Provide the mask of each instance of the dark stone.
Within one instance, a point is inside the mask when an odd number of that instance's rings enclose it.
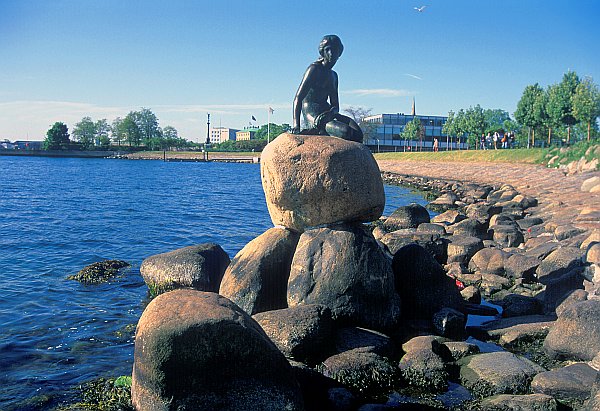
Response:
[[[136,335],[133,374],[131,390],[133,406],[139,410],[204,409],[239,410],[303,410],[303,404],[301,392],[291,367],[283,355],[254,320],[242,310],[225,298],[215,294],[186,289],[161,294],[147,306],[138,324]]]
[[[543,372],[535,376],[531,383],[531,390],[535,393],[539,393],[549,395],[561,402],[581,404],[590,397],[590,388],[596,379],[598,372],[585,363],[577,363],[561,368]]]
[[[506,274],[511,278],[516,279],[522,278],[524,280],[530,282],[534,280],[535,272],[541,261],[536,258],[521,254],[512,254],[507,259],[504,266]]]
[[[391,360],[372,352],[366,352],[359,349],[344,352],[328,358],[319,366],[319,370],[326,376],[334,379],[341,383],[352,391],[371,394],[379,392],[388,392],[395,384],[399,374],[398,368]]]
[[[465,210],[466,215],[470,218],[474,218],[478,220],[483,224],[487,224],[493,215],[498,214],[502,212],[502,207],[497,206],[483,203],[478,203],[467,206]]]
[[[557,316],[560,316],[567,308],[573,304],[579,302],[588,300],[588,292],[582,289],[578,289],[567,294],[564,298],[561,303],[557,306],[555,311]]]
[[[442,344],[447,347],[449,351],[453,361],[456,361],[467,356],[476,354],[480,352],[479,347],[475,344],[470,343],[462,341],[447,341]]]
[[[479,397],[486,397],[497,394],[523,394],[527,393],[530,382],[535,375],[546,370],[531,361],[508,352],[502,352],[494,352],[469,356],[459,360],[461,383],[474,394]]]
[[[563,226],[559,226],[555,229],[554,234],[556,240],[560,241],[568,239],[576,236],[586,231],[585,230],[575,227],[571,225],[567,225]]]
[[[432,322],[435,330],[438,335],[456,340],[460,340],[465,338],[466,317],[463,313],[451,308],[443,308],[433,315]]]
[[[471,286],[466,287],[462,290],[460,292],[462,296],[465,300],[466,301],[470,303],[479,304],[481,303],[481,294],[480,289],[473,285],[469,285]]]
[[[478,410],[483,411],[557,411],[557,402],[550,396],[543,394],[514,395],[508,394],[500,394],[483,399],[480,404]]]
[[[334,329],[329,308],[321,305],[302,305],[296,307],[265,312],[256,314],[252,317],[258,322],[269,337],[286,357],[302,362],[313,364],[324,359],[333,351],[334,343]]]
[[[360,225],[341,225],[334,228],[323,228],[308,230],[301,235],[293,260],[288,284],[287,301],[290,307],[305,304],[321,304],[331,308],[333,319],[341,324],[361,326],[371,329],[384,330],[394,327],[400,316],[400,300],[394,289],[394,277],[390,262],[369,231]]]
[[[449,210],[445,212],[433,217],[431,220],[432,223],[439,223],[448,225],[449,224],[454,224],[467,218],[465,215],[456,210]]]
[[[496,243],[500,244],[503,247],[516,247],[524,242],[524,237],[522,233],[518,227],[510,225],[496,225],[489,228],[488,233]]]
[[[551,358],[590,361],[600,350],[600,300],[588,300],[573,304],[563,311],[549,333],[544,342],[544,349]]]
[[[229,255],[218,245],[211,242],[179,249],[169,252],[152,256],[145,259],[140,268],[140,272],[152,294],[157,295],[163,292],[182,287],[190,287],[202,291],[217,292],[226,269],[230,262]]]
[[[441,236],[446,235],[446,230],[443,225],[434,223],[421,223],[417,228],[417,232],[435,233],[440,235]]]
[[[379,332],[358,327],[346,327],[338,330],[336,334],[335,343],[336,349],[338,353],[357,349],[378,354],[387,357],[393,357],[395,354],[395,346],[391,339],[386,335]]]
[[[439,233],[434,231],[419,231],[413,228],[409,229],[402,229],[394,231],[383,236],[380,240],[388,249],[393,256],[396,252],[401,248],[409,244],[418,244],[425,248],[438,262],[442,262],[446,260],[447,256],[447,239],[441,238]]]
[[[479,271],[485,273],[493,274],[502,276],[505,275],[505,265],[507,260],[510,256],[510,254],[502,250],[491,248],[484,248],[475,253],[469,262],[468,266],[471,271]]]
[[[473,218],[468,218],[452,225],[452,233],[455,235],[460,235],[476,237],[483,239],[485,239],[487,234],[486,229],[486,225],[481,223],[477,219]]]
[[[560,247],[559,243],[548,240],[544,242],[537,245],[532,248],[527,247],[525,254],[527,256],[535,258],[539,260],[543,260],[545,258],[554,251]],[[542,237],[543,240],[550,237]],[[529,239],[528,243],[531,241]]]
[[[583,278],[581,270],[578,268],[563,274],[559,277],[554,276],[550,279],[547,277],[544,278],[545,290],[541,293],[537,295],[537,298],[543,298],[544,304],[544,310],[549,313],[554,312],[557,307],[575,290],[584,288]]]
[[[508,294],[500,303],[503,309],[502,316],[505,317],[514,317],[539,314],[543,314],[543,304],[537,299],[533,297],[515,294]]]
[[[526,230],[529,228],[534,227],[532,226],[543,224],[543,220],[541,218],[537,217],[528,217],[521,219],[516,221],[516,222],[521,229],[522,230]]]
[[[581,411],[598,411],[600,408],[600,372],[596,377],[595,381],[592,387],[590,394],[590,398],[584,405]]]
[[[420,336],[410,340],[402,346],[403,350],[407,353],[401,358],[399,365],[402,375],[406,382],[410,385],[432,391],[437,392],[446,390],[448,386],[448,373],[443,355],[440,351],[443,349],[447,356],[451,358],[448,348],[442,345],[437,337],[427,336]]]
[[[576,247],[562,247],[553,251],[546,257],[545,257],[536,270],[536,274],[539,282],[543,284],[548,284],[550,280],[561,278],[566,273],[575,269],[582,269],[583,265],[584,251]]]
[[[220,294],[230,299],[250,315],[266,311],[287,308],[287,284],[293,255],[300,235],[288,229],[272,228],[251,241],[236,255],[225,273],[219,290]]]
[[[354,398],[346,389],[342,388],[340,383],[330,378],[326,377],[314,369],[302,363],[294,361],[290,361],[295,377],[299,384],[304,401],[304,411],[320,411],[324,409],[333,411],[337,411],[336,405],[330,395],[330,391],[339,390],[344,391],[350,394]],[[344,408],[339,408],[340,411],[344,410]]]
[[[430,218],[429,213],[426,208],[416,203],[413,203],[409,205],[400,207],[389,216],[384,223],[384,228],[388,231],[393,231],[405,228],[417,228],[421,223],[430,223]]]
[[[453,235],[451,238],[447,248],[448,252],[448,263],[457,262],[461,263],[464,266],[466,266],[475,253],[483,248],[483,244],[482,240],[476,237],[457,235]]]
[[[417,318],[430,319],[434,313],[445,307],[461,310],[463,303],[462,297],[453,279],[447,276],[444,270],[423,247],[415,244],[403,247],[395,254],[392,265],[395,278],[395,287],[402,301],[403,318]]]
[[[489,201],[509,201],[519,194],[515,189],[508,185],[507,185],[497,190],[492,191],[488,194],[487,199]]]

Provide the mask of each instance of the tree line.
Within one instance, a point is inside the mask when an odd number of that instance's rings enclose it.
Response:
[[[582,80],[574,71],[569,71],[563,75],[561,82],[550,85],[544,89],[537,83],[526,87],[514,113],[518,122],[527,128],[527,137],[533,146],[536,140],[536,133],[547,135],[547,141],[550,146],[554,136],[563,139],[568,143],[572,140],[574,127],[578,132],[576,137],[582,138],[582,128],[588,141],[592,138],[592,134],[597,134],[598,130],[596,120],[600,114],[600,93],[598,87],[593,81],[591,77],[586,77]]]
[[[537,83],[525,87],[512,120],[508,112],[500,109],[484,109],[479,105],[456,111],[450,111],[442,132],[460,143],[460,138],[466,138],[469,146],[477,147],[479,136],[489,133],[515,131],[519,144],[529,147],[536,145],[536,136],[543,132],[548,139],[543,141],[549,145],[558,142],[570,143],[577,140],[590,139],[598,135],[598,125],[596,121],[600,114],[600,90],[591,77],[580,79],[576,72],[570,71],[563,75],[562,80],[558,83],[550,85],[545,89]],[[403,137],[410,139],[419,138],[423,132],[419,121],[413,120],[414,124],[406,125]]]
[[[177,131],[173,126],[159,127],[159,118],[149,109],[143,108],[139,111],[131,111],[124,118],[118,117],[110,124],[105,118],[95,121],[87,115],[74,125],[70,135],[67,126],[64,122],[56,122],[47,132],[44,142],[44,148],[50,150],[80,149],[84,150],[97,149],[104,150],[108,149],[113,145],[120,147],[126,145],[131,148],[144,148],[150,150],[161,150],[191,147],[195,144],[179,136]]]

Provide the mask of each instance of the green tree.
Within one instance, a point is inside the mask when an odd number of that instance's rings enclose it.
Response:
[[[560,83],[549,88],[546,110],[551,123],[563,125],[567,126],[567,142],[570,141],[571,128],[577,121],[573,113],[573,107],[572,100],[577,87],[580,82],[579,78],[575,72],[569,71],[563,75],[563,79]]]
[[[111,130],[111,128],[106,119],[101,119],[96,121],[95,126],[95,133],[96,145],[100,146],[103,149],[108,149],[110,146],[110,139],[109,135]]]
[[[68,128],[65,123],[59,122],[55,122],[53,126],[47,131],[46,137],[44,141],[43,146],[45,150],[66,150],[70,143]]]
[[[509,131],[505,126],[505,122],[510,120],[510,114],[504,110],[500,109],[485,109],[483,111],[486,127],[484,131],[486,133],[490,132],[491,133],[503,131]]]
[[[454,130],[456,134],[458,148],[460,151],[461,137],[467,132],[468,128],[467,116],[465,110],[459,109],[455,117],[454,122]]]
[[[446,134],[447,138],[446,147],[447,151],[451,146],[449,143],[449,139],[456,135],[455,130],[455,115],[454,111],[450,110],[448,113],[448,117],[442,128],[442,133]]]
[[[160,140],[161,135],[160,130],[158,124],[159,124],[158,119],[154,113],[150,109],[142,108],[140,112],[137,112],[136,119],[136,123],[140,131],[140,135],[143,142],[144,142],[147,146],[152,139],[155,142]]]
[[[125,129],[123,125],[124,121],[122,118],[118,117],[113,120],[111,128],[111,132],[112,140],[118,144],[118,146],[122,146],[120,144],[126,140],[126,133]]]
[[[124,119],[121,125],[122,126],[125,137],[128,142],[129,146],[139,147],[141,140],[141,132],[137,122],[137,120],[139,113],[134,111],[130,111]]]
[[[179,139],[178,132],[174,127],[170,126],[166,126],[162,131],[162,134],[165,144],[166,147],[176,147],[180,144]]]
[[[416,115],[412,120],[405,125],[402,133],[402,137],[406,140],[416,141],[417,139],[422,138],[423,127],[420,118]],[[422,150],[422,144],[421,147]]]
[[[281,134],[290,130],[291,130],[291,126],[289,124],[285,123],[278,125],[274,123],[270,123],[270,127],[266,124],[261,126],[256,132],[255,139],[259,140],[263,139],[267,140],[267,134],[270,128],[270,139],[272,140]]]
[[[589,141],[591,137],[591,124],[596,122],[596,120],[600,114],[600,92],[597,86],[591,77],[585,77],[577,86],[574,94],[572,98],[573,114],[578,121],[587,125],[587,140]]]
[[[516,120],[522,125],[528,128],[527,144],[529,147],[530,137],[533,145],[535,144],[535,128],[541,126],[540,119],[535,113],[536,111],[536,101],[539,106],[540,97],[544,95],[544,89],[537,83],[526,86],[520,100],[517,105],[517,108],[514,114]]]
[[[487,126],[484,111],[479,104],[474,107],[469,107],[465,113],[464,119],[464,126],[463,131],[467,133],[467,140],[469,145],[476,146],[478,140],[481,135],[485,131]]]
[[[82,120],[75,124],[73,129],[72,134],[75,140],[79,142],[84,150],[89,150],[94,146],[96,133],[96,125],[89,116],[87,116],[82,118]]]

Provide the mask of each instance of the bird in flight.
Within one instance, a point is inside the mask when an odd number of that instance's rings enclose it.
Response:
[[[424,5],[420,7],[414,7],[414,9],[418,12],[423,12],[427,6],[428,5]]]

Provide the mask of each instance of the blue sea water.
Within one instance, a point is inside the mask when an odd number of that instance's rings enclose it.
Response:
[[[148,301],[147,289],[139,273],[139,265],[148,256],[203,242],[217,242],[232,257],[248,242],[272,226],[265,203],[258,165],[229,163],[187,163],[90,159],[15,157],[0,157],[0,410],[24,409],[24,401],[39,395],[54,396],[58,401],[77,384],[100,377],[112,377],[131,374],[134,346],[133,329]],[[133,265],[125,275],[107,284],[87,286],[65,278],[87,265],[104,259],[123,259]],[[386,216],[398,207],[413,202],[425,204],[423,198],[401,187],[386,186]]]

